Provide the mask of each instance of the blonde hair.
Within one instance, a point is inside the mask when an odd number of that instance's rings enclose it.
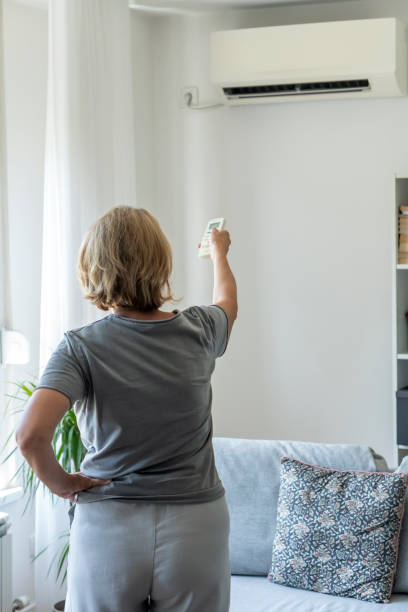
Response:
[[[176,302],[172,295],[169,280],[172,269],[172,256],[171,247],[158,222],[146,209],[127,206],[116,206],[94,222],[84,238],[80,248],[77,265],[78,280],[84,291],[86,299],[102,310],[108,310],[112,307],[126,307],[145,312],[159,308],[166,300]],[[167,289],[166,294],[162,294],[163,287]]]

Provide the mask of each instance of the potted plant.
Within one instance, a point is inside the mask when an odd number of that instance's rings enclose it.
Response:
[[[80,465],[86,453],[86,449],[82,443],[75,414],[72,407],[62,418],[56,429],[52,440],[52,444],[56,458],[64,470],[69,473],[80,471]],[[41,483],[29,464],[23,459],[13,476],[11,480],[18,479],[22,484],[25,503],[22,515],[34,503],[36,493]],[[49,566],[47,576],[51,573],[52,566],[56,566],[56,582],[61,577],[60,586],[64,584],[67,574],[66,565],[69,549],[69,531],[65,531],[34,556],[33,561],[40,557],[51,545],[62,541],[62,546],[55,554]],[[9,399],[8,407],[10,402],[18,404],[11,414],[23,413],[25,407],[37,385],[33,381],[13,383],[17,388],[15,394],[6,394]],[[2,461],[2,464],[9,460],[19,447],[15,445]],[[8,437],[2,449],[1,454],[5,451],[15,433],[14,429]],[[64,601],[56,603],[53,608],[53,612],[64,610]],[[43,490],[48,492],[55,504],[55,495],[42,483]],[[65,572],[61,572],[65,565]]]

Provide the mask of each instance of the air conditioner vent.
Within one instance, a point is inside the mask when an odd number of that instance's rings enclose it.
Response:
[[[315,94],[364,91],[370,89],[370,84],[368,79],[356,79],[352,80],[330,81],[302,83],[253,86],[235,87],[223,87],[224,93],[228,99],[247,98],[261,98],[276,96],[300,95]]]

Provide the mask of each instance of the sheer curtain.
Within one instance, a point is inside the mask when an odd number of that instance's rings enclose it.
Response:
[[[40,372],[66,330],[81,326],[107,315],[84,300],[76,279],[76,261],[81,239],[90,224],[112,206],[122,204],[136,205],[134,127],[132,89],[132,68],[129,7],[125,0],[49,0],[49,54],[42,266],[41,295]],[[59,498],[53,506],[50,497],[39,492],[36,501],[36,551],[40,550],[61,533],[68,530],[68,502]],[[46,581],[48,565],[64,539],[36,561],[36,609],[48,611],[57,600],[64,598],[66,589],[55,586],[55,570]]]
[[[4,86],[4,72],[2,4],[0,0],[0,327],[12,329],[11,300],[9,269],[8,227],[7,196],[7,187],[6,138]],[[10,367],[0,366],[0,395],[1,399],[0,430],[0,449],[4,445],[13,424],[9,416],[5,411],[6,377],[9,378]],[[0,467],[0,489],[7,485],[14,472],[15,465],[13,457],[8,462]],[[8,451],[14,446],[10,443],[1,458],[5,457]]]

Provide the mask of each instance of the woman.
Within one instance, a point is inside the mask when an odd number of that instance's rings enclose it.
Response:
[[[67,332],[47,364],[15,437],[22,453],[42,482],[55,494],[77,503],[71,529],[66,612],[134,612],[151,608],[159,612],[228,612],[230,591],[229,538],[229,513],[222,484],[215,467],[212,443],[211,378],[216,359],[224,353],[237,311],[236,283],[227,260],[230,239],[228,231],[211,230],[211,257],[214,267],[213,305],[195,306],[170,313],[159,309],[167,300],[173,301],[169,283],[172,266],[171,248],[156,219],[144,209],[122,206],[111,209],[91,226],[81,246],[78,262],[78,277],[87,299],[110,314],[90,324]],[[87,451],[79,473],[67,474],[56,460],[50,443],[57,424],[74,403],[81,436]]]

